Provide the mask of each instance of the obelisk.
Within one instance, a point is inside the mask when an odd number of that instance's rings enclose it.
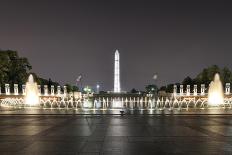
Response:
[[[114,93],[119,93],[121,92],[120,81],[120,62],[119,53],[117,49],[115,53],[114,69]]]

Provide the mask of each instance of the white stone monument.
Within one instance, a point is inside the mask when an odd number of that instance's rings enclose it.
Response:
[[[180,85],[180,96],[183,96],[183,85]]]
[[[67,86],[64,86],[64,95],[67,95]]]
[[[190,85],[187,85],[186,91],[187,89],[186,95],[189,96],[190,96]]]
[[[174,85],[173,88],[173,92],[174,98],[177,94],[177,85]]]
[[[5,84],[5,93],[6,95],[10,95],[10,88],[9,84]]]
[[[46,85],[44,85],[44,95],[47,96],[48,94],[48,86]]]
[[[51,85],[51,95],[54,96],[54,85]]]
[[[120,58],[118,50],[116,50],[115,54],[114,69],[114,91],[115,93],[119,93],[121,92],[120,81]]]
[[[22,85],[22,92],[24,96],[26,93],[26,85]]]
[[[57,95],[60,96],[61,94],[61,87],[59,86],[57,86]]]
[[[18,84],[14,84],[14,95],[18,95],[19,94],[18,91]]]
[[[204,96],[205,94],[205,84],[201,84],[201,96]]]
[[[230,83],[226,83],[225,94],[228,95],[230,94]]]
[[[197,85],[194,85],[194,91],[193,89],[194,96],[197,96]]]

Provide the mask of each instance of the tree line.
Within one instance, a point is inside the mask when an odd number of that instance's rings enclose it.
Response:
[[[43,92],[43,86],[47,84],[50,92],[50,86],[53,85],[55,86],[55,93],[57,88],[57,86],[60,84],[57,82],[53,81],[49,78],[50,79],[45,79],[41,77],[40,77],[35,73],[31,72],[32,67],[27,58],[19,56],[17,51],[9,50],[0,50],[0,83],[2,90],[3,93],[5,91],[3,86],[7,83],[10,84],[11,90],[12,93],[13,91],[13,84],[19,84],[19,90],[21,93],[22,89],[22,85],[26,83],[28,78],[29,74],[33,74],[33,76],[38,85],[41,85]],[[76,90],[78,90],[78,88],[69,84],[66,84],[67,88],[68,93],[69,92],[75,89]]]
[[[225,83],[232,83],[232,73],[230,69],[226,67],[221,68],[216,65],[213,65],[203,69],[195,78],[191,78],[190,76],[185,77],[181,83],[176,83],[166,85],[168,86],[163,86],[158,90],[162,90],[170,93],[173,92],[173,85],[176,84],[179,91],[179,87],[181,84],[184,85],[184,92],[186,89],[186,85],[190,85],[191,91],[192,93],[194,85],[197,85],[198,87],[198,92],[200,92],[200,88],[201,84],[205,84],[206,88],[207,89],[211,81],[213,81],[215,73],[219,73],[220,77],[221,80],[223,85],[225,86]]]
[[[190,85],[191,92],[193,92],[193,88],[195,84],[196,85],[198,86],[198,92],[200,92],[200,90],[201,84],[205,84],[206,88],[207,89],[210,83],[213,79],[215,74],[218,73],[219,73],[222,83],[225,87],[225,83],[232,83],[232,73],[230,69],[226,67],[221,68],[216,65],[213,65],[203,69],[196,77],[192,78],[189,76],[183,79],[183,81],[179,83],[172,83],[165,86],[161,86],[159,89],[155,84],[150,84],[145,86],[145,91],[141,91],[137,90],[134,88],[129,92],[132,93],[156,93],[159,91],[166,91],[164,92],[172,93],[173,91],[173,86],[176,85],[177,85],[177,90],[179,90],[180,86],[180,85],[184,85],[184,91],[186,91],[186,86],[189,85]]]

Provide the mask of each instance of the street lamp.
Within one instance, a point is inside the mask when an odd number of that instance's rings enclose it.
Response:
[[[100,85],[98,84],[96,85],[97,93],[99,93],[99,91]]]
[[[158,75],[159,74],[155,73],[152,78],[153,78],[153,80],[155,81],[154,85],[155,83],[156,85],[156,81],[158,77]],[[158,91],[157,89],[155,92],[155,94],[157,94],[157,90]],[[152,91],[154,91],[154,88],[152,88]],[[158,89],[158,87],[156,88]]]

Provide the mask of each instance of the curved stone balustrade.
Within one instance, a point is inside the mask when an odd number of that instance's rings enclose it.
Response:
[[[173,109],[186,109],[193,108],[191,109],[198,108],[196,109],[207,108],[211,108],[208,104],[207,98],[165,98],[149,99],[145,100],[141,98],[137,100],[132,99],[130,100],[126,99],[122,99],[118,100],[118,102],[122,102],[121,107],[114,107],[114,103],[113,100],[100,99],[96,99],[93,101],[87,99],[81,100],[82,99],[66,98],[62,98],[49,97],[45,98],[40,98],[40,102],[39,106],[36,107],[39,108],[49,108],[54,109],[52,108],[63,109],[63,108],[70,109],[77,109],[81,108],[86,109],[117,109],[121,108],[130,109],[155,109],[159,110],[168,109],[172,110]],[[0,105],[3,107],[30,107],[30,105],[25,104],[24,99],[22,98],[6,98],[0,100]],[[229,97],[224,99],[224,103],[219,106],[216,107],[218,108],[232,108],[232,97]]]

